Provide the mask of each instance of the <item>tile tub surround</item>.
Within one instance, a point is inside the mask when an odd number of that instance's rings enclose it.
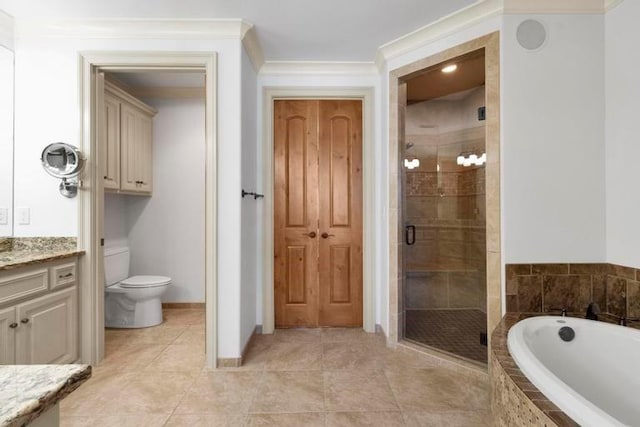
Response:
[[[21,426],[28,424],[53,407],[77,388],[91,376],[91,367],[87,365],[13,365],[11,366],[0,366],[0,426],[6,427]]]
[[[631,318],[640,318],[640,269],[611,264],[588,263],[578,264],[560,263],[556,264],[506,264],[506,290],[507,312],[519,312],[540,313],[549,312],[549,308],[559,308],[566,307],[569,311],[584,315],[586,308],[591,301],[598,303],[602,313],[617,317],[625,316]]]
[[[18,268],[34,264],[47,262],[59,259],[69,258],[77,255],[84,254],[84,251],[78,250],[76,246],[76,238],[62,237],[38,237],[34,238],[12,238],[12,250],[8,251],[0,252],[0,271]]]
[[[142,330],[107,330],[105,336],[106,359],[95,370],[93,378],[60,404],[62,425],[172,426],[329,426],[362,425],[407,426],[436,425],[491,426],[488,375],[474,376],[444,367],[437,359],[421,357],[414,353],[388,349],[381,334],[368,334],[360,329],[327,328],[278,330],[272,335],[256,335],[241,367],[210,370],[204,369],[204,311],[188,309],[164,310],[165,321],[162,325]]]
[[[568,426],[577,427],[578,425],[540,392],[525,376],[518,367],[508,351],[507,342],[507,337],[509,329],[520,320],[530,315],[519,313],[507,313],[492,333],[491,364],[492,411],[495,425],[501,427],[549,427],[554,426],[563,427]]]

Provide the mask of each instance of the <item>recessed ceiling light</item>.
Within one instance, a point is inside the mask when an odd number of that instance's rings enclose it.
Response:
[[[455,71],[457,69],[457,65],[456,64],[453,64],[446,66],[442,68],[442,72],[446,73],[450,73]]]

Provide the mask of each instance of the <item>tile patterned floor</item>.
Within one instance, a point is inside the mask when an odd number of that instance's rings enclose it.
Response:
[[[479,310],[406,310],[405,338],[423,344],[479,362],[487,363],[487,347],[480,344],[480,332],[486,332],[486,314]]]
[[[416,355],[387,349],[381,336],[353,329],[278,330],[275,334],[257,336],[248,352],[244,367],[211,371],[204,369],[204,316],[202,311],[189,309],[165,310],[165,322],[158,327],[135,330],[106,330],[106,361],[94,369],[93,377],[61,403],[61,426],[122,427],[195,426],[488,426],[490,422],[488,381],[440,367]]]

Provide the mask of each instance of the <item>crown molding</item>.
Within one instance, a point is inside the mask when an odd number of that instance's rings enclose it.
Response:
[[[260,70],[260,75],[357,75],[378,74],[378,69],[374,62],[351,62],[317,61],[265,61]]]
[[[13,50],[14,46],[13,39],[14,41],[14,21],[13,17],[0,10],[0,45],[8,48],[9,49]]]
[[[624,1],[622,0],[605,0],[604,4],[604,8],[606,12],[607,12],[613,9],[619,5]]]
[[[245,33],[242,38],[242,42],[245,50],[249,58],[256,73],[258,73],[265,62],[263,53],[256,34],[255,28],[251,24],[251,26]]]
[[[242,39],[253,26],[245,21],[238,19],[79,19],[66,19],[62,20],[48,19],[21,19],[15,21],[15,39],[32,38],[74,38],[109,39]]]
[[[504,0],[504,13],[507,14],[601,14],[613,7],[611,3],[619,2],[619,0],[526,0]]]
[[[379,47],[377,53],[375,62],[379,69],[382,70],[386,62],[394,58],[457,32],[473,26],[482,21],[501,14],[503,10],[503,0],[478,0],[477,2],[403,36]]]

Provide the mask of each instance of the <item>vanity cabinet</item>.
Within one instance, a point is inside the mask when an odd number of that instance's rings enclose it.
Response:
[[[78,318],[77,263],[75,258],[18,269],[0,272],[0,294],[3,302],[0,308],[0,364],[47,364],[70,363],[78,359]],[[36,286],[44,283],[44,288]]]
[[[129,194],[151,195],[152,190],[152,164],[153,118],[157,111],[110,82],[105,81],[105,87],[101,149],[102,158],[101,162],[104,178],[104,190]]]

